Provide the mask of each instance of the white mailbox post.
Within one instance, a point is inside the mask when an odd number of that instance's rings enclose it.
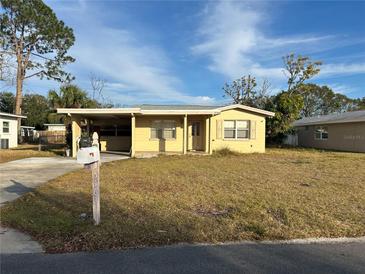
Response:
[[[100,155],[99,148],[98,135],[95,131],[93,134],[93,139],[92,146],[90,147],[79,148],[77,155],[77,162],[84,165],[84,169],[90,169],[92,174],[92,188],[93,194],[92,192],[93,200],[93,218],[96,226],[100,223],[100,163]]]

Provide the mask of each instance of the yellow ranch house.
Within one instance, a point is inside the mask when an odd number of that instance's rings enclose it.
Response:
[[[199,153],[211,154],[213,151],[225,148],[242,153],[265,152],[265,118],[274,116],[274,112],[236,104],[225,106],[166,105],[143,105],[131,108],[84,109],[68,108],[57,109],[58,113],[68,115],[72,121],[72,156],[76,156],[78,146],[77,141],[83,133],[89,134],[96,131],[99,136],[100,150],[106,152],[127,152],[133,157],[140,157],[149,156],[161,153],[176,154]]]

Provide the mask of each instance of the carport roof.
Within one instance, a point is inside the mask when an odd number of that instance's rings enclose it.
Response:
[[[360,110],[362,111],[354,111],[350,112],[338,113],[326,115],[314,117],[309,117],[298,120],[293,123],[293,126],[296,127],[310,125],[332,124],[340,123],[359,122],[365,122],[365,110]]]

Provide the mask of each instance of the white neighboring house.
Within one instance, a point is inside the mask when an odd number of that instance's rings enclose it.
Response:
[[[25,119],[26,117],[27,116],[23,116],[6,113],[0,112],[0,147],[1,149],[5,149],[17,147],[18,143],[18,124],[19,118],[21,118]]]
[[[66,128],[64,124],[43,124],[48,128],[45,130],[50,131],[66,131]]]

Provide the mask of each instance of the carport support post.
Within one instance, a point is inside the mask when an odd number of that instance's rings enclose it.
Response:
[[[187,152],[187,114],[185,114],[184,119],[184,126],[183,124],[184,128],[183,133],[184,133],[183,138],[183,154],[186,154]]]
[[[132,114],[131,121],[131,157],[134,157],[135,155],[135,126],[136,128],[135,116],[136,115]]]

